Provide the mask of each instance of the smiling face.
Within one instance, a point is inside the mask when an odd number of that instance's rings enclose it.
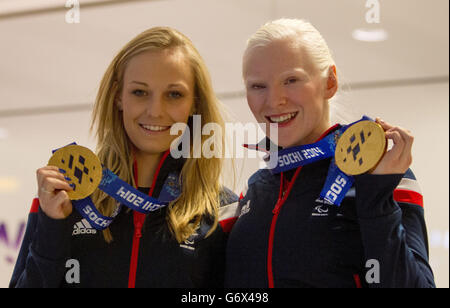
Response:
[[[246,87],[248,104],[257,121],[266,124],[266,134],[270,137],[270,123],[278,123],[278,145],[285,148],[300,145],[312,143],[330,126],[329,117],[328,99],[334,95],[335,90],[330,92],[330,86],[336,86],[329,83],[319,73],[301,46],[292,40],[274,40],[267,45],[255,47],[249,50],[244,57],[243,74]]]
[[[186,124],[194,106],[194,79],[190,64],[181,49],[173,48],[160,51],[146,51],[135,56],[130,60],[125,69],[121,94],[117,102],[118,108],[123,111],[123,121],[126,132],[134,147],[135,153],[146,155],[159,154],[169,149],[172,142],[177,136],[169,134],[172,125],[179,122]]]

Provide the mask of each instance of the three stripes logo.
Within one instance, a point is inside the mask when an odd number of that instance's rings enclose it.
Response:
[[[75,224],[73,229],[72,236],[88,234],[96,234],[97,232],[97,230],[92,227],[86,219],[82,219],[81,221]]]

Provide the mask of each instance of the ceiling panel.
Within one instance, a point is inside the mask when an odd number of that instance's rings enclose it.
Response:
[[[315,1],[275,0],[169,0],[165,1],[142,1],[105,6],[81,8],[81,19],[79,24],[66,24],[65,19],[66,8],[56,12],[0,20],[0,36],[2,41],[0,68],[0,110],[91,103],[95,97],[97,86],[107,66],[116,52],[135,35],[150,27],[163,25],[175,27],[190,37],[203,56],[211,72],[216,91],[223,94],[238,92],[243,88],[241,77],[241,59],[246,40],[261,24],[273,18],[292,17],[309,19],[322,32],[334,53],[341,72],[341,82],[353,84],[358,82],[448,76],[448,0],[433,0],[434,6],[423,0],[400,0],[381,3],[381,23],[377,25],[366,24],[364,17],[368,9],[364,7],[365,1],[343,0],[319,0]],[[352,39],[351,32],[358,27],[383,27],[389,32],[389,40],[379,43],[358,42]]]

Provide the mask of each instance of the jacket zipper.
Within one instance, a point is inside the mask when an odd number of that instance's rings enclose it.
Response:
[[[359,275],[358,274],[354,274],[353,276],[355,283],[356,288],[358,288],[358,289],[362,288],[361,280]]]
[[[272,212],[273,214],[270,230],[269,237],[268,249],[267,262],[267,266],[268,282],[269,288],[274,288],[273,263],[273,249],[275,229],[277,220],[282,207],[286,201],[295,182],[302,168],[301,166],[297,168],[295,173],[290,182],[289,181],[286,190],[285,188],[284,181],[284,176],[283,172],[281,173],[280,186],[279,194],[277,202]],[[320,141],[322,139],[339,126],[340,125],[336,124],[323,133],[316,142]]]
[[[133,236],[131,256],[130,263],[129,278],[128,283],[128,288],[135,288],[138,260],[139,252],[140,240],[142,236],[142,229],[146,218],[146,214],[141,213],[134,211],[133,214],[134,231]],[[149,196],[152,196],[154,189],[156,185],[156,180],[158,176],[164,162],[167,157],[170,153],[170,149],[164,153],[164,154],[159,163],[152,182],[152,186],[149,192]],[[138,186],[138,172],[137,163],[135,160],[133,165],[134,171],[134,179],[137,188]]]
[[[145,214],[134,211],[133,215],[134,227],[134,232],[132,246],[131,258],[128,284],[128,288],[135,288],[136,276],[137,271],[138,255],[139,250],[140,240],[142,236],[142,229],[145,219]]]
[[[276,204],[272,212],[273,214],[270,230],[269,239],[268,249],[267,264],[268,282],[269,288],[274,288],[273,265],[273,250],[274,236],[277,219],[282,207],[287,199],[294,184],[296,179],[301,171],[302,167],[298,167],[292,179],[288,184],[286,190],[284,183],[284,175],[285,174],[281,173],[280,185],[280,189],[278,199]]]

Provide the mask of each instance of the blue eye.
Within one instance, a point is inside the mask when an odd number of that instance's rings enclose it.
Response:
[[[169,98],[176,99],[182,98],[183,96],[183,94],[181,92],[177,91],[172,91],[168,93]]]
[[[259,90],[260,89],[265,89],[266,87],[265,85],[259,84],[253,84],[252,86],[251,84],[251,89]]]
[[[291,84],[297,82],[298,80],[299,79],[295,78],[291,77],[293,78],[288,78],[285,82],[286,86],[288,84]]]
[[[138,97],[142,97],[147,95],[147,92],[146,92],[142,90],[137,89],[137,90],[132,91],[132,94]]]

